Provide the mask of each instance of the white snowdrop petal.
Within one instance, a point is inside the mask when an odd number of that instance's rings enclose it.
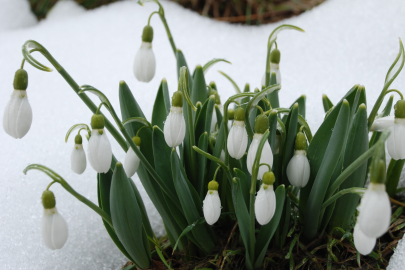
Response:
[[[353,237],[355,246],[358,252],[363,255],[367,255],[371,253],[376,243],[376,238],[369,237],[367,236],[362,232],[358,223],[357,222],[354,228]]]
[[[110,168],[111,163],[112,159],[112,152],[111,145],[106,134],[105,130],[103,130],[103,134],[99,134],[99,129],[93,129],[92,134],[89,141],[88,152],[89,159],[90,163],[94,170],[100,173],[107,173]]]
[[[251,144],[249,148],[247,159],[247,167],[250,174],[252,174],[252,170],[255,157],[257,152],[258,146],[263,135],[264,134],[259,134],[255,133]],[[267,140],[263,147],[261,156],[259,164],[263,163],[268,164],[272,167],[273,165],[273,154],[269,144]],[[261,166],[258,173],[257,179],[260,180],[262,179],[264,173],[268,170],[267,166]]]
[[[245,126],[243,121],[234,121],[234,123],[230,131],[228,136],[227,143],[228,152],[230,156],[236,159],[240,159],[244,154],[245,153],[248,141],[248,136],[246,131]]]
[[[291,184],[296,187],[305,187],[308,182],[310,174],[310,167],[308,159],[307,159],[305,150],[298,150],[297,152],[296,150],[294,155],[290,161],[287,166],[287,171],[286,169],[287,176]]]
[[[279,64],[270,63],[270,74],[275,73],[276,73],[276,80],[277,84],[281,84],[281,75],[279,67]],[[261,84],[263,87],[265,84],[265,79],[266,73],[264,73],[262,77]]]
[[[131,147],[130,147],[127,152],[125,158],[124,165],[124,169],[128,177],[132,177],[134,175],[138,168],[140,163],[140,159],[139,158]]]
[[[155,56],[152,49],[152,44],[148,42],[142,42],[141,46],[137,53],[135,57],[134,66],[133,68],[135,77],[140,81],[144,82],[148,82],[152,80],[155,74],[156,64]]]
[[[394,116],[386,116],[388,117],[384,117],[375,119],[370,129],[370,131],[382,131],[392,126],[393,125],[395,120]]]
[[[55,207],[51,209],[44,209],[44,214],[42,220],[41,228],[42,236],[44,242],[47,247],[53,250],[62,248],[66,242],[68,237],[68,227],[66,222],[62,216],[60,215]]]
[[[211,195],[209,190],[203,202],[203,211],[207,224],[212,225],[217,222],[220,216],[221,210],[221,204],[220,199],[218,193],[218,191],[211,191],[212,193]]]
[[[85,171],[87,162],[86,161],[86,157],[85,153],[83,149],[83,145],[81,144],[75,144],[75,145],[72,150],[71,157],[71,170],[80,175],[81,174]]]
[[[97,129],[93,129],[92,134],[89,140],[88,147],[88,158],[91,165],[94,170],[99,171],[99,164],[97,154],[98,156],[98,147],[100,139],[100,136]]]
[[[275,195],[273,188],[273,186],[267,186],[269,187],[265,190],[262,185],[257,194],[255,202],[255,213],[256,219],[260,225],[264,225],[270,222],[270,221],[274,215],[276,206],[276,202]]]
[[[29,130],[32,122],[32,110],[25,90],[14,90],[8,103],[5,109],[3,117],[3,127],[6,133],[15,138],[21,138],[25,136]]]
[[[390,127],[391,132],[387,140],[387,146],[388,152],[391,157],[396,160],[403,159],[405,159],[405,144],[404,140],[405,132],[405,119],[395,119],[395,124]]]
[[[386,193],[384,184],[378,184],[370,183],[370,184],[361,201],[359,212],[358,222],[361,230],[365,235],[371,238],[377,238],[381,236],[386,233],[389,227],[391,218],[391,207],[388,194]]]
[[[182,108],[178,107],[172,107],[170,112],[168,115],[164,125],[164,134],[165,140],[168,146],[171,147],[176,147],[182,143],[184,139],[185,135],[185,127],[186,129],[184,117],[182,112]]]

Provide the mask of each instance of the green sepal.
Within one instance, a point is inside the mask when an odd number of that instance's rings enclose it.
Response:
[[[270,62],[275,64],[279,64],[281,55],[279,50],[277,49],[273,49],[270,54]]]
[[[139,147],[141,144],[141,138],[138,136],[134,136],[132,139],[135,144]]]
[[[26,70],[22,69],[18,69],[15,74],[13,85],[15,90],[26,90],[28,85],[28,74]]]
[[[302,132],[298,132],[296,137],[295,144],[295,150],[306,150],[306,138],[304,134]]]
[[[103,129],[105,125],[105,119],[103,115],[101,114],[94,114],[91,119],[91,125],[92,129]]]
[[[135,264],[142,268],[149,268],[151,256],[149,250],[149,245],[145,245],[147,236],[142,224],[142,217],[138,203],[136,199],[131,185],[120,162],[118,162],[115,167],[112,179],[110,194],[110,206],[111,216],[115,231],[120,241],[134,261]]]
[[[405,118],[405,100],[398,100],[394,107],[395,111],[395,118],[403,118],[401,119]]]
[[[75,137],[75,144],[82,144],[82,136],[79,134],[78,133]]]
[[[151,43],[153,39],[154,31],[153,33],[153,28],[149,25],[148,25],[144,27],[142,35],[142,41],[145,42]]]
[[[269,120],[267,116],[263,114],[259,115],[258,115],[255,120],[255,124],[254,127],[255,133],[262,134],[264,134],[265,131],[268,130],[269,126]]]
[[[266,172],[263,174],[263,178],[262,180],[263,184],[268,185],[273,185],[273,184],[275,181],[275,177],[273,172],[269,171],[270,172]]]
[[[370,182],[373,183],[381,184],[382,182],[383,184],[385,183],[386,175],[386,167],[385,162],[381,159],[379,159],[378,162],[372,164],[372,168],[370,170]],[[373,168],[374,165],[377,168]]]
[[[42,195],[42,202],[44,209],[51,209],[55,207],[56,203],[55,197],[53,192],[49,190],[45,190]]]
[[[387,192],[390,197],[394,197],[397,192],[396,192],[401,174],[405,163],[405,159],[399,160],[397,160],[391,159],[387,172],[386,189]]]
[[[208,185],[208,190],[215,191],[217,191],[219,187],[219,185],[217,181],[213,180],[209,182]]]
[[[239,107],[235,110],[234,115],[235,122],[236,121],[244,121],[245,119],[245,109],[244,111],[243,107]]]
[[[183,95],[181,91],[178,91],[174,92],[174,93],[172,97],[172,106],[177,107],[183,107]]]

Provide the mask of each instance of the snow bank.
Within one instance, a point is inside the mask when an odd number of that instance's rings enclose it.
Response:
[[[177,46],[183,50],[190,68],[218,57],[229,59],[233,65],[219,63],[206,74],[206,81],[216,80],[223,101],[235,92],[231,84],[215,71],[220,69],[232,76],[241,88],[248,81],[252,87],[258,87],[264,70],[268,35],[277,26],[283,23],[294,24],[306,30],[306,34],[290,31],[280,33],[278,44],[282,54],[280,66],[283,78],[283,88],[280,94],[281,105],[288,106],[301,94],[307,95],[308,121],[315,132],[323,118],[321,95],[325,92],[335,103],[355,84],[360,83],[366,86],[369,104],[373,104],[382,88],[386,72],[398,52],[398,39],[403,33],[405,6],[401,0],[386,2],[375,0],[329,0],[312,10],[293,18],[274,24],[259,26],[232,25],[204,18],[171,2],[162,2]],[[56,184],[52,188],[55,194],[59,211],[65,217],[70,230],[69,239],[62,250],[50,251],[42,243],[40,228],[42,209],[40,199],[42,192],[50,181],[43,173],[31,171],[25,177],[21,171],[30,163],[40,163],[48,166],[63,176],[80,194],[97,203],[96,174],[89,165],[84,174],[78,176],[71,171],[69,163],[73,140],[65,144],[64,139],[66,132],[74,123],[90,123],[91,113],[56,71],[50,73],[42,72],[26,64],[29,75],[28,95],[33,109],[33,122],[30,132],[21,140],[15,140],[0,130],[0,140],[3,146],[0,155],[2,176],[0,187],[0,264],[2,269],[117,269],[127,261],[109,238],[98,215],[77,200]],[[148,3],[143,8],[134,1],[123,1],[89,11],[70,19],[46,19],[33,27],[0,33],[0,57],[2,64],[0,68],[0,108],[4,108],[11,93],[14,73],[19,67],[22,59],[21,46],[27,39],[33,39],[44,45],[80,85],[89,84],[103,90],[118,111],[119,106],[118,93],[119,80],[125,80],[133,92],[149,121],[153,102],[161,79],[166,76],[171,94],[177,89],[177,80],[175,59],[160,20],[156,16],[152,19],[155,35],[153,46],[157,61],[156,77],[148,84],[140,83],[132,75],[132,66],[135,54],[141,43],[141,33],[150,13],[158,8],[155,3]],[[137,178],[133,177],[143,197],[155,232],[159,235],[165,233],[161,221]],[[391,87],[403,90],[405,77],[403,72]],[[122,161],[125,155],[116,142],[112,143],[115,156]],[[18,8],[23,1],[9,0],[13,8]],[[35,57],[48,66],[47,60],[35,52]],[[1,16],[0,27],[5,25]]]
[[[0,3],[1,8],[0,9],[0,32],[22,28],[34,25],[38,22],[34,14],[31,12],[29,2],[26,0],[1,0]]]

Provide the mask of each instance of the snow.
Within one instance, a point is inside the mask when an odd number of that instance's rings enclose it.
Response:
[[[162,2],[176,44],[184,53],[191,69],[214,58],[225,58],[233,64],[218,63],[206,75],[206,81],[216,80],[222,101],[234,93],[234,88],[215,70],[222,70],[231,76],[241,88],[248,81],[252,87],[258,87],[265,67],[267,36],[280,23],[294,24],[305,29],[306,33],[287,31],[279,34],[278,45],[282,55],[280,67],[283,79],[283,88],[280,93],[281,104],[287,108],[301,93],[307,96],[307,119],[314,132],[324,119],[321,96],[325,92],[334,103],[356,83],[366,85],[369,104],[373,104],[381,91],[386,73],[399,50],[398,38],[403,37],[405,6],[401,0],[392,0],[389,4],[376,0],[330,0],[303,14],[274,24],[259,26],[232,25],[202,17],[171,2]],[[127,261],[110,239],[98,215],[74,198],[57,184],[51,187],[56,197],[58,209],[69,225],[69,238],[62,250],[49,251],[42,242],[40,228],[42,209],[40,196],[50,181],[42,172],[31,171],[26,176],[21,172],[29,163],[40,163],[52,168],[68,181],[74,189],[92,201],[97,203],[96,174],[89,165],[84,173],[78,176],[70,170],[70,154],[74,143],[72,137],[66,145],[64,141],[65,132],[75,123],[90,123],[91,113],[57,72],[45,73],[25,64],[29,77],[28,94],[33,111],[33,122],[30,132],[21,140],[14,140],[1,129],[0,138],[3,146],[0,155],[2,176],[0,187],[0,264],[3,269],[117,269]],[[158,9],[155,3],[149,3],[142,7],[134,1],[123,1],[84,12],[70,2],[61,2],[53,10],[54,16],[36,23],[23,0],[4,0],[0,14],[0,58],[3,63],[0,67],[0,108],[4,108],[12,91],[13,77],[22,60],[21,47],[26,40],[33,39],[44,45],[79,84],[91,84],[104,92],[119,112],[118,82],[125,79],[150,121],[153,101],[161,79],[166,77],[171,93],[177,89],[176,63],[163,26],[156,15],[151,19],[155,34],[153,46],[157,61],[156,76],[149,84],[138,82],[132,72],[133,59],[141,43],[141,34],[150,13]],[[133,178],[142,195],[155,232],[161,236],[165,231],[160,219],[137,177]],[[116,157],[122,161],[126,155],[108,133]],[[403,72],[390,87],[403,90],[405,77]],[[391,265],[403,265],[405,257],[395,256]],[[34,57],[48,66],[45,58],[34,52]]]

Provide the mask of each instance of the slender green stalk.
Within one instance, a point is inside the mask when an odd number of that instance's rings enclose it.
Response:
[[[361,195],[362,194],[365,192],[366,188],[353,187],[351,188],[345,189],[338,192],[323,203],[322,206],[321,211],[324,211],[326,208],[328,206],[342,196],[346,194],[348,194],[352,193]]]
[[[41,70],[46,71],[51,71],[51,69],[43,65],[33,58],[31,54],[32,51],[39,51],[55,68],[81,99],[92,112],[96,114],[97,107],[92,101],[86,94],[79,94],[80,88],[79,86],[73,79],[69,74],[42,45],[35,41],[29,39],[23,46],[23,53],[24,59],[33,66]],[[124,151],[128,151],[128,147],[124,139],[117,130],[107,118],[105,118],[105,126],[107,129],[124,150]],[[30,48],[34,48],[34,50],[27,50]]]
[[[110,225],[112,229],[114,229],[112,223],[111,218],[107,213],[97,206],[94,203],[87,199],[83,196],[75,191],[61,176],[49,168],[45,166],[38,164],[31,164],[25,168],[23,172],[24,172],[25,175],[29,170],[38,170],[43,172],[49,176],[54,181],[47,187],[49,188],[52,184],[56,182],[60,184],[67,191],[75,197],[80,201],[85,204],[98,214]]]
[[[389,90],[384,94],[386,95],[393,92],[398,93],[396,94],[400,95],[401,100],[405,99],[404,98],[403,95],[399,90],[395,89],[391,89]]]
[[[305,119],[302,115],[298,114],[298,120],[301,125],[302,125],[301,127],[306,135],[309,143],[312,141],[313,136],[310,128],[309,125]],[[277,109],[270,110],[265,112],[266,115],[269,115],[272,111],[276,111],[278,113],[289,113],[290,111],[290,109],[284,108],[275,108]],[[302,131],[301,128],[300,131]]]

